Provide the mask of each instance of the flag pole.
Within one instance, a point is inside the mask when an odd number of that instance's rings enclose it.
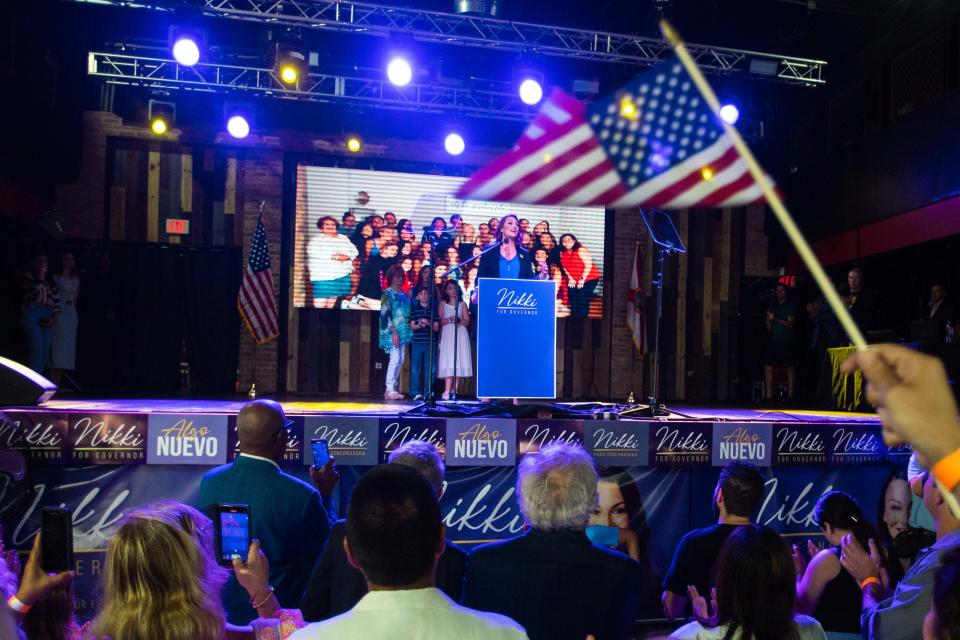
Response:
[[[835,289],[812,250],[778,195],[771,185],[757,161],[737,130],[720,117],[720,104],[711,87],[692,58],[679,34],[665,18],[660,21],[660,30],[671,45],[681,62],[710,108],[722,125],[726,135],[730,138],[738,154],[747,164],[750,174],[759,185],[767,202],[772,209],[805,264],[810,271],[833,311],[857,350],[862,351],[867,348],[866,340],[847,309],[840,299]]]
[[[661,32],[670,44],[701,94],[723,127],[726,134],[731,140],[740,157],[744,159],[753,178],[760,186],[767,202],[774,212],[786,233],[814,278],[825,298],[858,351],[865,351],[868,347],[863,335],[837,293],[812,250],[780,198],[767,179],[759,164],[737,130],[720,117],[720,104],[711,87],[690,55],[678,33],[666,19],[660,19]],[[936,486],[955,517],[960,517],[960,503],[955,496],[936,480]]]
[[[254,400],[257,396],[256,386],[257,368],[257,355],[259,343],[258,342],[256,336],[254,336],[251,381],[251,386],[247,394],[249,399]],[[262,219],[265,203],[264,199],[263,200],[258,201],[258,219],[257,224],[259,225]]]

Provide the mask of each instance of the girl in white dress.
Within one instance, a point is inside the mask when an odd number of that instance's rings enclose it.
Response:
[[[444,379],[445,389],[442,395],[442,400],[448,400],[455,391],[460,378],[473,376],[471,347],[468,332],[466,328],[469,324],[469,317],[466,304],[460,299],[460,288],[454,280],[447,280],[443,283],[440,315],[442,328],[441,332],[438,361],[438,377]],[[454,367],[454,358],[456,354],[456,367]],[[455,340],[457,346],[454,354]]]

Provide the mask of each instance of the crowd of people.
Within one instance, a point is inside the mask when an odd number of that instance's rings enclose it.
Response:
[[[0,620],[0,637],[146,639],[292,638],[298,640],[333,638],[603,639],[632,637],[642,590],[643,570],[617,537],[604,540],[593,527],[627,524],[627,495],[613,476],[601,479],[590,456],[578,444],[554,443],[520,460],[515,490],[526,530],[516,537],[475,547],[469,554],[446,539],[440,508],[445,466],[435,446],[412,440],[393,452],[387,462],[362,475],[351,493],[345,520],[334,520],[327,500],[338,479],[333,460],[311,472],[312,485],[282,473],[277,463],[285,452],[288,422],[279,404],[261,399],[245,406],[237,418],[240,454],[236,461],[207,473],[202,482],[197,507],[163,501],[126,514],[109,543],[98,614],[82,628],[72,620],[71,573],[45,573],[38,535],[19,580],[11,555],[3,555],[0,585],[10,597]],[[844,368],[861,368],[869,382],[868,399],[878,407],[888,445],[911,443],[916,456],[904,479],[894,474],[882,493],[883,520],[874,524],[854,496],[831,490],[818,499],[812,516],[828,544],[789,545],[777,532],[751,520],[763,496],[763,475],[748,463],[732,463],[722,470],[713,495],[718,524],[690,532],[679,541],[662,589],[664,615],[679,620],[671,638],[743,640],[839,638],[948,640],[960,637],[960,510],[950,509],[950,498],[960,496],[960,425],[942,365],[934,358],[897,346],[882,345],[854,355]],[[250,502],[254,540],[246,557],[234,556],[230,573],[216,564],[211,521],[204,513],[213,503]],[[933,537],[923,547],[913,542],[909,501],[898,481],[904,480],[932,519]]]
[[[429,226],[421,230],[408,218],[398,219],[394,213],[372,214],[359,221],[355,213],[348,211],[338,219],[326,215],[315,222],[319,232],[307,243],[308,304],[316,308],[337,307],[379,310],[383,292],[392,286],[387,274],[392,266],[398,266],[402,276],[400,288],[408,298],[412,298],[423,271],[438,285],[445,279],[453,279],[465,299],[473,297],[478,277],[485,276],[477,259],[458,269],[458,265],[478,256],[500,237],[502,221],[512,217],[518,226],[517,246],[538,272],[542,272],[557,283],[557,313],[559,317],[589,317],[592,302],[598,297],[600,271],[589,249],[572,233],[564,233],[557,237],[546,219],[532,224],[529,220],[510,214],[501,219],[494,217],[475,225],[456,213],[448,218],[435,217]]]

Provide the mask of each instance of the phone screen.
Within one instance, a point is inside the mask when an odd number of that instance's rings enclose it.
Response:
[[[69,509],[61,508],[43,508],[41,519],[41,547],[43,569],[47,572],[61,572],[73,569],[73,551],[72,514]]]
[[[321,468],[326,465],[330,458],[328,444],[325,439],[315,439],[310,441],[314,460],[314,468]]]
[[[246,559],[250,545],[249,534],[249,513],[223,510],[219,514],[220,522],[221,562],[230,563],[234,554]]]

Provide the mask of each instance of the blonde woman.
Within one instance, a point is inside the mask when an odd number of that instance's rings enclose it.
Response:
[[[176,502],[164,502],[129,514],[117,530],[108,547],[103,589],[104,597],[100,613],[86,630],[86,638],[110,638],[114,640],[145,640],[158,637],[158,629],[166,640],[220,640],[226,637],[258,639],[285,637],[304,624],[297,611],[281,611],[267,583],[268,566],[257,542],[253,543],[246,563],[239,559],[233,561],[238,579],[251,595],[262,618],[254,621],[251,627],[228,626],[219,595],[228,573],[214,562],[212,543],[212,522],[194,509]]]

